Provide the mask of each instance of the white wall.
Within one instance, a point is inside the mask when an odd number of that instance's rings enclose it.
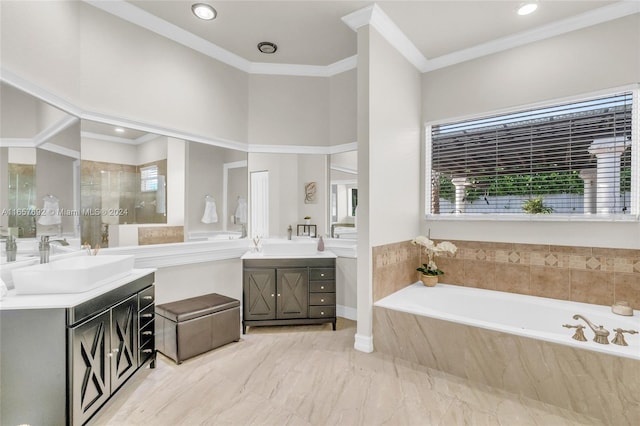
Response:
[[[359,196],[358,217],[357,308],[358,320],[355,347],[360,350],[372,351],[372,247],[413,238],[419,230],[420,216],[420,172],[421,84],[420,73],[373,28],[367,26],[358,30],[358,182]]]
[[[213,231],[222,229],[223,219],[223,166],[225,149],[198,143],[188,143],[187,148],[186,188],[186,231],[191,232]],[[201,222],[205,207],[205,198],[207,194],[215,200],[218,219],[218,223],[206,224]]]
[[[502,110],[556,99],[576,97],[640,82],[640,14],[630,16],[475,60],[423,74],[423,118],[425,122],[457,118],[469,115],[486,114]],[[627,248],[640,248],[640,224],[636,222],[590,222],[506,221],[423,220],[423,232],[430,230],[433,238],[489,241]]]
[[[357,82],[356,84],[357,73],[356,68],[330,77],[330,100],[329,111],[330,133],[329,137],[330,141],[330,145],[338,145],[357,141]]]
[[[167,205],[167,226],[177,226],[184,225],[185,215],[185,198],[186,186],[185,182],[186,164],[186,141],[174,138],[167,138],[167,197],[166,201]]]

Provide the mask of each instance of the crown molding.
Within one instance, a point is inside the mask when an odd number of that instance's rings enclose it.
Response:
[[[428,60],[426,66],[420,71],[427,72],[475,59],[535,42],[617,19],[640,12],[640,2],[634,1],[621,1],[616,3],[541,26],[531,30],[525,31],[445,55]]]
[[[64,117],[39,133],[33,138],[33,143],[36,148],[48,142],[52,138],[80,120],[75,116],[66,116]]]
[[[427,67],[428,61],[420,51],[378,5],[376,3],[342,17],[343,22],[355,31],[364,26],[369,25],[376,29],[382,36],[386,40],[403,56],[420,71]]]
[[[260,63],[251,62],[223,48],[141,9],[123,0],[82,0],[86,3],[101,10],[160,35],[249,74],[327,77],[355,68],[355,64],[345,69],[343,62],[349,62],[350,58],[325,66],[294,64]]]
[[[82,158],[80,152],[75,150],[58,145],[51,143],[45,143],[37,147],[42,149],[62,155],[76,159]]]
[[[253,144],[249,144],[249,153],[267,153],[290,154],[314,154],[327,155],[357,150],[357,142],[330,146],[311,146],[289,145],[273,145]]]
[[[32,140],[28,138],[0,138],[0,148],[33,148],[34,146]]]

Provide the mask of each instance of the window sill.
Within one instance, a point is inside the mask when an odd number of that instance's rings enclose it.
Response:
[[[542,214],[537,215],[513,214],[483,214],[471,213],[463,214],[440,214],[436,215],[430,214],[425,215],[425,219],[429,221],[500,221],[523,222],[639,222],[638,215],[633,215],[629,214],[623,215],[599,215],[595,214],[591,215],[564,215]]]

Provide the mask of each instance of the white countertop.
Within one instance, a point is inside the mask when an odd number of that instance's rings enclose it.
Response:
[[[321,258],[337,258],[337,255],[330,251],[326,250],[322,252],[316,252],[315,254],[297,255],[284,254],[280,255],[265,255],[261,252],[256,252],[248,251],[240,258],[244,260],[251,259],[261,259],[265,260],[274,259],[298,259]]]
[[[144,269],[133,269],[129,275],[88,291],[79,293],[53,294],[23,295],[16,295],[15,289],[9,290],[8,294],[0,300],[0,310],[31,309],[40,309],[67,308],[75,306],[121,286],[131,282],[157,270],[153,268],[146,268]]]

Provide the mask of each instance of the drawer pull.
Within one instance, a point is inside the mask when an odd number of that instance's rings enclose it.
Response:
[[[323,277],[326,275],[323,273],[321,273],[320,276]]]
[[[324,288],[324,286],[319,287],[323,290]]]
[[[271,294],[271,297],[274,297],[274,294]]]
[[[323,315],[325,314],[324,311],[321,311],[320,314]]]
[[[324,299],[319,300],[322,302],[324,302]]]
[[[143,296],[142,299],[145,300],[153,300],[153,296]]]
[[[146,314],[142,314],[141,317],[144,318],[153,318],[153,314],[152,313],[148,313]]]
[[[280,297],[281,297],[281,294],[278,293],[277,296]]]
[[[151,353],[154,351],[151,349],[143,349],[142,352],[145,353]]]
[[[142,332],[142,335],[149,336],[147,335],[151,335],[154,333],[151,331],[146,331]]]

